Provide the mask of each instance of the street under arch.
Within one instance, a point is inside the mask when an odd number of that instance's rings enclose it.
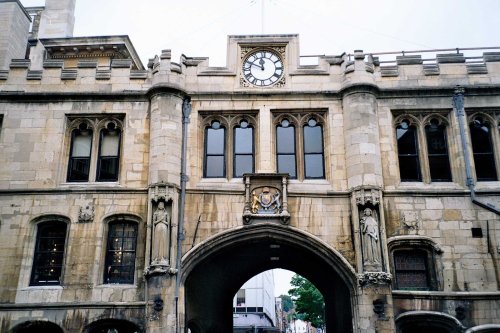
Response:
[[[232,332],[232,298],[243,283],[253,276],[268,269],[281,268],[293,271],[310,280],[323,294],[325,301],[325,314],[327,330],[332,333],[348,333],[353,331],[354,313],[355,304],[353,295],[356,284],[356,276],[353,269],[339,253],[317,238],[294,228],[272,223],[260,223],[225,232],[211,238],[195,247],[183,257],[183,274],[185,306],[185,323],[192,333],[215,333]]]

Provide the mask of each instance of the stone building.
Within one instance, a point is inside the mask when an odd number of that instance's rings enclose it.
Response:
[[[500,154],[500,52],[490,49],[472,60],[458,50],[443,51],[435,57],[408,52],[383,63],[376,54],[363,52],[319,57],[317,65],[301,65],[298,35],[228,36],[226,67],[210,67],[208,59],[183,56],[177,64],[166,49],[144,68],[127,36],[72,38],[75,0],[47,0],[45,7],[26,9],[16,0],[0,0],[0,282],[0,332],[41,332],[194,332],[232,332],[232,297],[247,279],[272,267],[292,270],[311,280],[325,296],[327,332],[357,332],[498,332],[500,328],[499,258]]]

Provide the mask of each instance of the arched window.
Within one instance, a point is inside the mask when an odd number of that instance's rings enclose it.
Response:
[[[444,124],[440,124],[439,120],[433,117],[425,128],[429,168],[431,181],[436,182],[443,182],[452,181],[450,165],[448,153],[448,149],[446,132],[446,128]]]
[[[234,127],[233,157],[233,177],[242,177],[244,173],[250,173],[254,172],[254,130],[253,128],[246,119],[242,119],[237,126]]]
[[[136,250],[137,230],[137,223],[133,222],[121,222],[110,222],[108,231],[106,257],[105,262],[104,283],[117,283],[134,284]]]
[[[226,176],[226,156],[225,152],[226,146],[225,129],[217,119],[211,122],[211,126],[205,128],[205,145],[204,168],[204,177],[209,178],[221,178]]]
[[[490,124],[481,117],[476,116],[470,124],[470,132],[476,175],[478,181],[496,181],[498,178],[495,163],[495,159]]]
[[[409,119],[404,119],[396,126],[396,135],[397,141],[400,176],[402,182],[415,181],[422,181],[420,166],[419,155],[418,141],[416,127],[412,125]]]
[[[74,129],[71,136],[71,145],[67,181],[70,182],[87,182],[89,179],[92,145],[92,140],[93,132],[86,123],[81,123],[78,128]]]
[[[291,124],[289,120],[285,118],[277,125],[276,130],[276,144],[277,166],[277,173],[288,173],[292,179],[297,178],[296,165],[296,147],[295,128],[293,124]]]
[[[323,133],[322,126],[318,124],[317,120],[312,116],[303,127],[304,156],[304,168],[305,178],[324,178],[324,160],[323,137]]]
[[[67,178],[67,182],[111,182],[118,181],[119,177],[119,172],[121,141],[122,132],[121,127],[121,123],[118,118],[97,117],[84,119],[78,118],[71,120],[69,127],[71,129],[71,138],[69,158]]]
[[[405,235],[407,236],[396,236],[388,239],[388,247],[390,254],[391,270],[394,276],[393,285],[393,290],[438,290],[440,285],[438,276],[441,270],[437,268],[438,263],[437,259],[437,255],[442,253],[442,251],[431,238],[423,236]]]
[[[97,170],[97,174],[96,181],[118,181],[119,160],[120,144],[121,131],[117,128],[115,122],[109,122],[105,128],[101,130]]]
[[[34,286],[39,285],[57,285],[61,284],[62,271],[64,258],[67,224],[60,221],[50,221],[37,224],[35,251],[34,251],[30,285]]]
[[[37,333],[44,332],[57,333],[61,333],[65,332],[56,324],[48,321],[42,321],[36,320],[38,321],[27,321],[20,324],[16,326],[9,332],[12,333]]]

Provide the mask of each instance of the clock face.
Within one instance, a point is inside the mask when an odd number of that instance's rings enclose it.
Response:
[[[282,78],[284,71],[282,59],[274,52],[267,50],[262,50],[258,51],[250,52],[248,56],[244,60],[242,69],[243,71],[243,75],[246,81],[255,86],[268,86],[272,85]]]

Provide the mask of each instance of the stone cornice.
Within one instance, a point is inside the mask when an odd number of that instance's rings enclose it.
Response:
[[[463,291],[457,292],[429,291],[411,291],[393,290],[392,292],[393,298],[398,299],[423,299],[427,300],[432,299],[459,299],[461,300],[465,299],[478,300],[496,300],[500,299],[500,291],[482,292],[477,291],[461,292]]]
[[[112,101],[135,100],[147,101],[147,97],[145,93],[141,91],[126,91],[105,93],[95,92],[36,92],[14,91],[0,91],[0,103],[11,102],[29,102],[76,101]]]
[[[110,193],[127,194],[142,194],[147,195],[149,189],[145,188],[127,188],[105,187],[96,187],[88,186],[90,187],[67,188],[45,189],[0,189],[0,196],[25,195],[54,195],[61,194],[59,195],[74,194],[106,194]]]
[[[61,309],[80,309],[84,308],[88,309],[101,308],[134,308],[143,309],[147,302],[141,301],[137,302],[101,302],[97,303],[87,302],[71,302],[45,303],[26,303],[4,304],[0,304],[0,311],[17,311],[23,310],[27,311],[34,310]]]

